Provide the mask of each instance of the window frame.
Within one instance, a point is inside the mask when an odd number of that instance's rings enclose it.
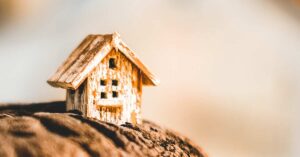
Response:
[[[107,80],[105,79],[100,79],[100,85],[102,86],[106,86],[107,84]]]
[[[107,99],[107,92],[100,92],[100,99]]]
[[[112,86],[118,86],[119,85],[119,81],[117,79],[113,79],[112,82]]]
[[[112,58],[114,57],[108,59],[110,60],[108,62],[109,66],[110,69],[115,69],[117,66],[116,62],[116,58]]]
[[[119,97],[119,93],[116,91],[112,91],[112,97],[114,98],[118,98]]]

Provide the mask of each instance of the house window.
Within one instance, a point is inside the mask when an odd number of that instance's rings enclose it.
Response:
[[[75,93],[75,90],[72,90],[71,88],[70,93],[72,95],[76,94]]]
[[[114,86],[118,86],[118,80],[112,80],[112,85]]]
[[[118,96],[118,92],[114,91],[112,93],[112,97],[115,98],[119,97]]]
[[[101,92],[100,97],[101,95],[101,99],[106,99],[107,97],[107,93],[105,92]]]
[[[103,86],[105,86],[107,83],[107,81],[102,79],[100,81],[100,85]]]
[[[116,63],[115,58],[110,58],[109,61],[109,68],[113,69],[116,68]]]

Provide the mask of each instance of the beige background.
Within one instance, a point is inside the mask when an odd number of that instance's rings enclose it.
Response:
[[[107,1],[82,1],[78,0],[68,1],[49,0],[45,1],[35,0],[1,0],[0,5],[0,102],[7,102],[24,101],[28,102],[37,101],[63,100],[66,92],[62,89],[55,89],[46,84],[47,79],[85,36],[90,33],[110,33],[117,30],[126,43],[134,50],[141,59],[162,81],[159,87],[145,87],[143,95],[143,116],[182,133],[194,140],[206,150],[212,157],[298,157],[300,153],[300,118],[299,114],[300,108],[300,13],[299,3],[286,0],[188,0],[141,1],[137,0]]]

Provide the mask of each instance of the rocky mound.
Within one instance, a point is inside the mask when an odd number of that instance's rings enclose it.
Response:
[[[22,156],[29,157],[34,156],[38,157],[42,156],[53,157],[51,156],[72,157],[98,156],[109,157],[137,156],[142,157],[149,156],[192,156],[203,157],[205,156],[202,150],[188,139],[178,134],[163,128],[151,122],[144,120],[142,125],[138,125],[134,126],[130,124],[125,124],[121,126],[103,122],[93,119],[84,118],[79,113],[65,113],[65,102],[53,102],[51,103],[26,104],[6,104],[0,108],[0,156],[10,156],[8,157]]]

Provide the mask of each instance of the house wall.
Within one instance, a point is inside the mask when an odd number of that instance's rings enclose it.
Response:
[[[81,112],[82,112],[83,115],[86,115],[87,111],[87,100],[86,89],[87,81],[84,81],[80,86],[79,88],[75,90],[67,89],[66,98],[67,110],[77,110]]]
[[[87,79],[87,104],[88,102],[87,116],[114,123],[119,124],[127,122],[135,123],[140,122],[141,103],[142,83],[141,71],[130,61],[121,53],[113,49],[91,73]],[[113,69],[109,68],[109,59],[114,57],[116,64],[116,68]],[[118,86],[112,86],[112,80],[118,80]],[[118,92],[118,97],[113,97],[111,93],[114,91]],[[101,92],[105,92],[108,98],[101,98]],[[105,81],[107,85],[101,85],[101,80]]]

